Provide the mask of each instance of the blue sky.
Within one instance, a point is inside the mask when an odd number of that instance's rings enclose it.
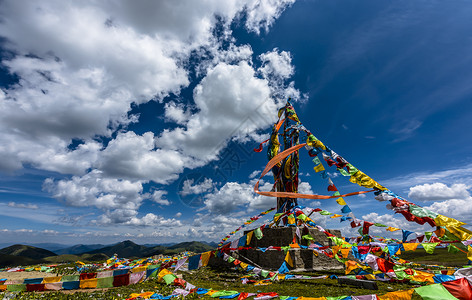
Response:
[[[4,1],[0,4],[1,19],[0,120],[0,244],[45,242],[69,244],[88,243],[111,243],[129,239],[139,243],[164,243],[191,240],[219,240],[252,216],[275,205],[275,200],[256,195],[252,191],[255,181],[267,162],[265,152],[256,153],[251,150],[268,136],[278,108],[290,97],[303,124],[320,139],[358,168],[394,192],[434,211],[470,223],[472,219],[472,203],[469,189],[472,185],[471,101],[472,55],[472,4],[466,1],[447,2],[441,1],[276,1],[215,1],[203,3],[164,1],[110,3],[49,1],[40,2]],[[430,225],[416,226],[395,215],[371,195],[345,198],[357,217],[418,232],[431,230]],[[327,194],[326,183],[313,170],[311,159],[301,151],[301,189],[305,192]],[[341,229],[346,236],[356,234],[344,223],[317,215],[315,220],[324,227]],[[335,213],[341,208],[333,200],[303,201],[307,207],[320,207]],[[350,192],[362,189],[335,175],[335,169],[329,171],[341,192]],[[270,190],[271,178],[264,176],[262,189]],[[379,230],[373,234],[386,235]]]

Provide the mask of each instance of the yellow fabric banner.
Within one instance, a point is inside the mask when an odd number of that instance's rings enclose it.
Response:
[[[293,269],[293,261],[291,257],[289,252],[287,252],[287,253],[284,260],[286,260],[284,261],[288,263],[286,264],[289,264]]]
[[[203,266],[207,266],[211,255],[211,251],[207,251],[209,252],[205,252],[201,254],[201,265]]]
[[[438,215],[434,220],[436,224],[436,226],[451,226],[455,227],[459,226],[466,225],[466,223],[461,222],[455,219],[451,218],[438,214]]]
[[[245,244],[249,245],[251,241],[253,235],[253,231],[251,231],[247,234],[246,241],[247,243]]]
[[[62,278],[62,276],[55,276],[53,277],[44,277],[43,280],[42,284],[43,283],[49,283],[60,282]]]
[[[415,251],[417,248],[419,244],[420,243],[402,243],[405,250],[406,251]]]
[[[414,289],[409,290],[403,291],[390,292],[381,296],[377,295],[377,298],[380,300],[410,300],[414,291]]]
[[[315,172],[319,172],[325,170],[324,166],[321,164],[318,165],[314,167]]]
[[[96,288],[97,286],[97,278],[92,278],[94,279],[90,279],[80,280],[80,287],[81,289],[90,288]]]

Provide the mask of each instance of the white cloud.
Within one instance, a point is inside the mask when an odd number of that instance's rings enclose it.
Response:
[[[441,171],[432,172],[428,171],[413,173],[385,180],[382,181],[382,184],[387,187],[394,191],[397,189],[409,189],[411,186],[427,184],[432,184],[436,182],[447,182],[450,184],[465,184],[468,186],[472,186],[472,165],[466,165]]]
[[[38,209],[38,206],[34,204],[29,203],[25,204],[21,203],[17,203],[12,201],[8,203],[9,208],[10,207],[21,208],[30,209],[34,209],[34,210]]]
[[[154,190],[151,196],[151,200],[156,203],[162,205],[170,205],[170,204],[169,200],[165,199],[165,195],[167,194],[167,191],[163,190]]]
[[[250,203],[253,198],[254,200],[254,194],[251,186],[247,184],[243,183],[242,184],[235,182],[228,182],[219,189],[213,193],[206,195],[204,201],[205,207],[200,210],[207,210],[213,214],[226,214],[231,213],[237,210],[240,210]]]
[[[182,172],[184,167],[190,160],[175,150],[159,149],[156,148],[154,142],[154,134],[151,132],[146,132],[141,136],[129,131],[125,133],[119,133],[115,139],[111,141],[106,148],[102,152],[98,164],[98,168],[103,171],[106,176],[117,178],[124,178],[132,180],[152,180],[155,182],[165,184],[178,178],[178,174]]]
[[[273,51],[264,53],[259,56],[259,57],[262,62],[262,66],[258,70],[263,76],[265,78],[275,77],[284,80],[290,78],[294,73],[294,68],[291,62],[291,56],[289,52],[283,51],[279,52],[276,47]]]
[[[273,77],[259,78],[262,74],[275,74],[284,80],[293,74],[290,53],[276,50],[262,55],[263,67],[258,74],[252,66],[252,49],[249,45],[234,46],[229,24],[246,14],[246,28],[259,34],[260,28],[267,29],[294,0],[184,1],[103,2],[85,1],[78,3],[51,0],[42,2],[18,1],[1,1],[0,6],[0,34],[12,56],[4,59],[1,64],[19,79],[18,83],[0,91],[0,171],[14,172],[26,166],[73,176],[57,180],[50,178],[44,182],[44,189],[67,205],[79,207],[95,207],[105,212],[95,224],[117,224],[141,226],[181,224],[151,213],[138,218],[138,210],[147,198],[163,206],[169,204],[162,191],[155,191],[150,195],[143,192],[143,184],[151,181],[168,185],[186,168],[196,168],[215,158],[230,138],[240,141],[259,140],[258,130],[271,125],[278,103],[270,97],[276,92],[298,94],[292,83],[285,87]],[[179,126],[156,133],[137,134],[128,130],[128,126],[139,121],[139,116],[130,114],[131,107],[154,100],[162,102],[170,94],[179,95],[182,88],[189,86],[189,68],[196,68],[203,80],[196,85],[191,106],[172,101],[164,105],[165,118]],[[253,198],[249,186],[243,188],[226,184],[218,193],[234,204],[224,205],[210,195],[206,204],[217,212],[230,209]],[[224,37],[230,45],[224,49],[220,40],[212,34],[217,22],[223,22]],[[202,52],[200,66],[189,66],[190,54]],[[230,200],[231,191],[240,191],[239,199]]]
[[[254,171],[249,175],[249,179],[252,179],[257,177],[260,176],[261,171],[260,170],[256,170]]]
[[[67,205],[80,207],[81,206],[94,206],[100,209],[115,209],[119,208],[136,209],[141,203],[144,197],[142,183],[138,181],[133,181],[118,179],[103,178],[101,172],[93,171],[81,177],[73,176],[70,180],[64,179],[56,181],[50,178],[44,182],[44,189],[52,194],[54,198],[64,200]]]
[[[198,194],[205,193],[211,190],[215,187],[215,185],[212,180],[213,179],[207,178],[205,178],[202,182],[194,184],[194,179],[188,179],[183,182],[182,190],[178,192],[180,195],[185,196],[193,194]]]
[[[411,199],[421,201],[433,201],[453,199],[465,199],[471,197],[468,190],[469,186],[462,184],[454,184],[449,187],[442,183],[436,182],[438,183],[419,185],[410,187],[410,191],[408,195]]]
[[[243,139],[254,134],[257,129],[264,128],[270,125],[276,119],[272,118],[278,106],[270,97],[270,90],[267,81],[255,77],[255,72],[249,64],[243,61],[236,65],[229,65],[225,63],[220,63],[210,70],[207,75],[194,90],[194,100],[198,112],[191,116],[185,128],[179,127],[173,130],[165,130],[156,141],[157,145],[163,148],[181,151],[185,155],[201,159],[215,159],[217,154],[225,145],[227,141],[233,137]]]
[[[182,215],[182,213],[180,212],[176,213],[175,216],[176,218],[180,218]]]
[[[273,23],[282,13],[287,7],[293,4],[296,0],[257,0],[255,1],[249,1],[248,6],[246,26],[248,29],[253,31],[259,34],[261,27],[268,31],[270,27]]]

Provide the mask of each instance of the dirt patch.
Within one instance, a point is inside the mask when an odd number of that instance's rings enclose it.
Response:
[[[56,273],[50,273],[35,271],[25,272],[27,271],[24,271],[20,272],[0,272],[0,279],[4,279],[5,278],[8,280],[18,280],[32,278],[37,278],[52,277],[57,276]]]

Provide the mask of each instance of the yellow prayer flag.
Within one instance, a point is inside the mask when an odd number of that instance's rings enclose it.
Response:
[[[389,231],[393,232],[401,229],[398,228],[392,227],[387,227],[386,230]]]
[[[419,244],[420,243],[402,243],[405,250],[406,251],[415,251],[416,249]]]
[[[462,240],[460,241],[468,240],[472,238],[472,231],[469,230],[459,226],[458,227],[450,226],[446,226],[446,229],[451,233],[457,237],[458,237]]]
[[[434,220],[436,224],[436,226],[451,226],[455,227],[465,225],[466,223],[461,222],[455,219],[451,218],[438,214],[438,215]]]
[[[347,203],[345,201],[342,197],[339,198],[335,201],[340,205],[347,205]]]
[[[250,231],[247,235],[246,240],[246,244],[249,245],[251,241],[253,235],[253,231]]]
[[[92,278],[94,279],[88,279],[80,280],[79,286],[81,289],[90,288],[96,288],[97,286],[97,278]]]
[[[339,245],[332,247],[332,249],[333,255],[338,253],[338,251],[343,247],[340,245]]]
[[[334,215],[329,218],[335,218],[342,217],[342,215],[336,214],[332,214]]]
[[[53,277],[44,277],[43,280],[42,284],[43,283],[49,283],[60,282],[62,278],[62,276],[55,276]]]
[[[319,172],[325,170],[324,166],[321,164],[318,165],[314,167],[315,172]]]
[[[132,274],[133,273],[138,273],[144,271],[146,271],[147,267],[145,266],[140,266],[142,267],[138,267],[131,269]]]
[[[287,253],[285,257],[285,263],[286,261],[288,265],[289,264],[293,269],[293,261],[290,255],[289,251],[287,251]]]
[[[346,261],[345,264],[346,267],[345,272],[346,275],[350,273],[353,269],[354,270],[358,268],[358,265],[356,261],[348,260],[350,261]]]
[[[242,262],[239,264],[240,266],[241,267],[245,270],[248,266],[248,264],[243,262]]]
[[[340,250],[343,258],[347,258],[351,249],[352,248],[344,248]]]
[[[211,251],[207,251],[209,252],[202,253],[201,256],[201,265],[203,266],[207,266],[211,255]]]
[[[414,291],[414,289],[409,289],[411,290],[402,291],[390,292],[383,295],[377,295],[377,298],[380,300],[408,300],[412,298],[412,295]]]

